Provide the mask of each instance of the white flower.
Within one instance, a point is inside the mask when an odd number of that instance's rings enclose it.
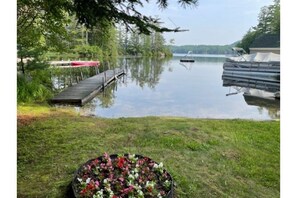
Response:
[[[87,178],[86,183],[88,184],[91,180],[91,178]]]
[[[161,162],[160,161],[159,168],[163,168],[163,163]]]
[[[155,182],[151,181],[147,181],[145,187],[150,187],[154,188]]]
[[[158,198],[162,198],[161,194],[159,192],[157,196]]]
[[[161,173],[163,172],[163,163],[162,162],[158,165],[159,164],[154,164],[153,168],[157,170]]]
[[[171,183],[169,180],[166,180],[164,183],[165,187],[168,188],[170,187]]]
[[[81,178],[77,178],[77,179],[81,184],[82,180]]]
[[[104,198],[103,195],[103,189],[99,190],[101,191],[97,191],[95,195],[93,195],[93,198]]]
[[[109,198],[112,198],[114,194],[114,192],[110,189],[107,190],[109,194]]]
[[[133,162],[137,161],[138,158],[137,158],[135,154],[131,155],[128,155],[128,158]]]
[[[134,176],[131,174],[129,174],[128,179],[130,180],[134,180]]]
[[[139,185],[135,184],[134,186],[133,184],[134,189],[139,190],[141,190],[143,188]]]
[[[137,173],[133,176],[136,178],[140,177],[139,176],[139,174]]]
[[[142,198],[143,196],[144,198],[144,193],[140,190],[137,190],[138,197]]]

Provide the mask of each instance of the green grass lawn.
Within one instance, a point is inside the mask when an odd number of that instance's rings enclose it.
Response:
[[[67,197],[67,192],[74,173],[79,166],[88,160],[99,156],[106,152],[110,154],[121,153],[133,153],[147,156],[158,162],[163,162],[166,169],[173,177],[176,184],[174,197],[280,197],[280,121],[225,120],[197,119],[166,117],[152,117],[108,119],[80,116],[69,110],[39,106],[24,106],[18,106],[17,147],[17,197]]]

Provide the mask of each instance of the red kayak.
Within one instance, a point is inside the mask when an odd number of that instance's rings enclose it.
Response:
[[[84,66],[88,67],[95,66],[99,66],[100,62],[98,61],[71,61],[71,66],[76,67],[82,67]]]

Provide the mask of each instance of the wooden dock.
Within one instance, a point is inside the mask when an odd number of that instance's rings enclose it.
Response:
[[[123,75],[125,71],[118,69],[114,69],[116,70],[108,70],[92,77],[86,79],[72,86],[67,88],[63,91],[50,100],[51,105],[52,104],[68,104],[77,105],[81,106],[92,99],[106,86],[113,81],[119,76]]]

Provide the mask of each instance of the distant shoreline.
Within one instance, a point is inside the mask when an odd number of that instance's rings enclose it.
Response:
[[[230,56],[232,56],[232,54],[192,54],[188,55],[187,53],[173,53],[173,57],[182,57],[187,55],[193,57],[210,57],[219,58],[217,57],[222,58],[226,58]]]

